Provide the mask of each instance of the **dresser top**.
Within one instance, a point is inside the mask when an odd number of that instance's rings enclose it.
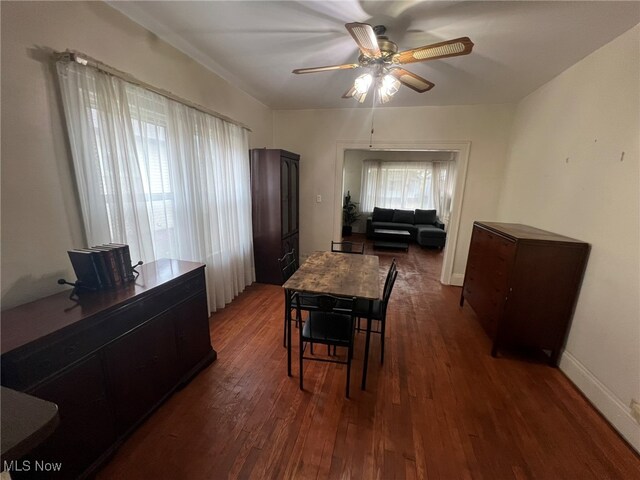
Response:
[[[140,273],[136,280],[118,289],[83,293],[78,301],[69,299],[70,289],[2,312],[0,322],[1,337],[0,342],[2,354],[6,353],[33,341],[58,331],[90,317],[116,308],[129,301],[177,278],[203,267],[201,263],[163,259],[136,268]]]
[[[475,224],[500,234],[508,236],[515,240],[532,240],[539,241],[560,242],[576,244],[582,244],[587,245],[585,242],[561,235],[550,232],[526,225],[511,223],[507,223],[476,221]]]

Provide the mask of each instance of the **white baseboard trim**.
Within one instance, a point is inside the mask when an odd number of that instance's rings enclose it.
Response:
[[[464,274],[457,273],[453,273],[451,276],[450,281],[450,285],[458,286],[462,286],[464,282]]]
[[[559,367],[565,374],[586,397],[593,405],[629,443],[634,449],[640,453],[640,426],[631,415],[630,406],[626,405],[598,379],[578,360],[569,352],[565,351],[562,356]]]

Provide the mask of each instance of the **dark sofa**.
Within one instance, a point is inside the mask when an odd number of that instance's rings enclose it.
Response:
[[[439,221],[435,210],[425,210],[417,209],[414,211],[410,210],[388,209],[375,207],[372,216],[367,218],[367,227],[366,225],[367,238],[376,239],[379,237],[374,231],[377,229],[396,230],[405,230],[410,232],[412,239],[422,246],[429,246],[443,248],[446,241],[446,233],[444,230],[444,224]]]

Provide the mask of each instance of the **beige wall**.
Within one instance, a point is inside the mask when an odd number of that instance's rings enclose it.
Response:
[[[591,254],[561,367],[590,399],[636,448],[640,450],[640,426],[630,417],[629,408],[632,397],[640,401],[640,175],[639,165],[640,117],[640,25],[631,30],[578,63],[519,103],[517,107],[500,211],[502,220],[529,224],[591,243]]]
[[[470,153],[458,241],[453,268],[454,275],[463,276],[473,220],[495,219],[500,188],[502,184],[513,107],[509,105],[399,108],[387,107],[375,110],[374,144],[404,143],[408,149],[415,144],[451,142],[471,142]],[[301,254],[306,255],[313,251],[326,249],[332,238],[335,215],[341,214],[335,203],[336,195],[341,197],[341,191],[336,191],[336,165],[343,162],[337,159],[337,144],[342,143],[369,143],[372,111],[365,108],[351,109],[303,110],[296,111],[284,110],[274,111],[274,145],[301,154],[301,196],[300,200]],[[315,197],[322,194],[323,202],[318,204]]]
[[[251,146],[272,146],[272,112],[258,101],[220,78],[102,2],[1,2],[2,158],[1,174],[2,199],[2,309],[60,291],[54,280],[61,277],[73,278],[66,250],[85,246],[60,103],[49,52],[70,49],[78,50],[154,85],[201,104],[246,124],[254,131],[250,137]]]

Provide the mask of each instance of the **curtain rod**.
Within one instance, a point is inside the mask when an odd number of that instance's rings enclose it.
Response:
[[[172,93],[139,80],[132,75],[117,69],[92,58],[80,52],[67,49],[65,52],[55,52],[54,57],[57,62],[75,62],[81,65],[91,67],[110,75],[121,79],[125,81],[144,88],[162,96],[223,120],[245,129],[251,132],[252,130],[247,126],[224,115],[178,96]]]

